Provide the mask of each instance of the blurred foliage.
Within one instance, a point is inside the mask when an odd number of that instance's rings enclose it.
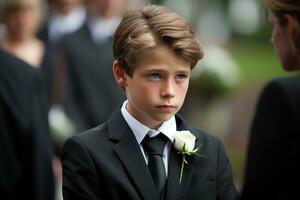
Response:
[[[289,74],[283,70],[280,65],[280,62],[276,55],[275,51],[273,49],[271,44],[268,39],[264,40],[248,37],[249,38],[242,38],[236,39],[229,44],[228,50],[236,60],[240,67],[241,77],[241,81],[240,86],[247,84],[261,84],[266,80],[279,76],[284,76]]]
[[[238,64],[239,64],[241,72],[241,85],[248,84],[254,82],[259,83],[263,81],[277,76],[286,75],[287,73],[281,68],[279,59],[277,57],[274,50],[272,48],[271,43],[267,41],[257,40],[250,38],[242,38],[244,39],[239,39],[232,42],[228,48],[228,50],[232,55],[235,59]]]
[[[191,82],[190,86],[191,90],[197,91],[202,94],[211,98],[217,98],[218,96],[223,95],[227,93],[229,89],[226,85],[222,83],[220,78],[219,78],[217,74],[211,71],[207,71],[206,73],[201,74],[201,76],[197,79]]]

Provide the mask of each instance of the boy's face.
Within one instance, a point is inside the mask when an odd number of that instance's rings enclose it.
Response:
[[[135,69],[132,75],[130,76],[124,73],[124,79],[121,86],[125,86],[126,94],[128,101],[127,108],[128,112],[141,122],[151,128],[156,129],[165,121],[170,119],[181,107],[184,101],[188,87],[191,68],[189,63],[179,57],[165,46],[160,46],[150,50],[146,50],[138,56]]]

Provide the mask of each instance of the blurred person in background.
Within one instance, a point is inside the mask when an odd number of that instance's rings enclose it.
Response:
[[[41,85],[38,71],[26,63],[12,55],[0,49],[0,199],[11,200],[21,199],[40,200],[54,200],[54,179],[52,167],[52,147],[48,129],[47,114],[43,102],[43,88],[39,87]]]
[[[82,0],[48,0],[49,13],[47,17],[38,34],[39,38],[47,44],[55,44],[60,40],[63,35],[75,32],[77,30],[83,25],[86,19],[86,10]]]
[[[39,73],[41,74],[42,83],[40,83],[44,86],[45,94],[45,105],[48,110],[50,103],[50,97],[52,74],[51,64],[52,62],[52,56],[50,52],[46,47],[44,43],[35,36],[38,30],[43,17],[42,15],[43,5],[43,0],[2,0],[2,8],[1,16],[5,29],[2,39],[0,41],[0,49],[1,49],[24,61],[29,64],[32,68],[39,69]]]
[[[49,103],[49,120],[51,133],[54,143],[55,150],[56,154],[59,154],[59,146],[60,140],[64,140],[61,138],[67,137],[69,133],[74,131],[69,119],[67,118],[61,105],[60,98],[62,85],[61,84],[64,79],[64,69],[61,63],[61,52],[59,49],[60,45],[60,41],[63,36],[67,34],[71,34],[77,30],[83,25],[86,20],[86,9],[84,4],[84,0],[47,0],[48,6],[48,13],[39,29],[37,36],[39,39],[43,41],[50,53],[51,57],[49,68]],[[64,132],[68,132],[67,136],[59,134],[62,124],[64,124],[63,129]]]
[[[0,16],[1,20],[5,26],[5,31],[0,42],[0,199],[4,199],[8,200],[13,199],[50,200],[54,200],[54,179],[52,165],[52,147],[49,133],[47,117],[47,107],[45,95],[44,81],[40,71],[45,53],[45,48],[42,42],[41,42],[34,37],[36,31],[41,17],[40,8],[41,2],[38,0],[2,0],[0,3]]]
[[[86,9],[83,0],[47,0],[48,6],[48,13],[38,31],[37,36],[48,48],[52,57],[51,60],[51,66],[49,66],[50,71],[49,76],[52,78],[49,80],[50,88],[50,104],[51,108],[58,108],[60,109],[55,109],[61,111],[60,107],[54,106],[57,105],[59,100],[58,94],[61,93],[59,87],[61,87],[60,83],[62,82],[64,72],[61,66],[61,57],[59,49],[59,43],[61,39],[64,35],[72,33],[79,29],[83,25],[86,20]],[[55,75],[55,82],[53,79]],[[50,123],[52,123],[51,120],[50,118]]]
[[[74,131],[73,128],[65,114],[59,102],[61,90],[61,83],[64,78],[64,69],[61,63],[61,57],[59,48],[60,40],[64,35],[73,33],[81,27],[86,20],[86,9],[84,4],[84,0],[43,0],[48,3],[47,6],[48,10],[44,20],[37,33],[37,37],[44,42],[51,55],[51,64],[49,67],[50,71],[49,75],[51,78],[49,81],[50,88],[49,105],[50,103],[49,112],[50,133],[54,143],[55,156],[54,163],[56,173],[59,178],[60,176],[60,162],[57,156],[59,157],[60,146],[60,142],[65,137],[67,137],[70,132]],[[65,135],[60,135],[61,124],[65,124],[64,125],[62,130],[69,133]]]
[[[281,78],[274,80],[267,84],[261,94],[257,107],[256,113],[253,120],[250,134],[244,184],[242,191],[241,199],[245,200],[250,199],[283,199],[285,200],[294,199],[299,195],[297,182],[300,174],[299,158],[300,128],[299,124],[300,120],[300,76],[295,77]],[[300,0],[262,0],[268,12],[269,20],[272,26],[272,34],[271,41],[276,52],[281,62],[283,69],[287,71],[295,71],[300,69]]]
[[[36,36],[43,18],[42,12],[45,6],[43,0],[5,0],[1,2],[1,20],[5,26],[5,30],[3,36],[0,41],[0,49],[16,59],[19,59],[35,70],[39,77],[40,81],[38,84],[41,89],[42,100],[44,112],[47,121],[48,111],[51,103],[52,79],[53,70],[52,67],[52,51],[40,40]],[[48,121],[46,126],[47,132],[42,134],[48,134]]]
[[[127,6],[127,0],[87,0],[86,3],[88,11],[88,18],[85,23],[78,31],[66,36],[62,39],[62,52],[65,69],[65,80],[63,84],[64,90],[61,95],[62,103],[67,115],[72,121],[75,126],[75,132],[77,132],[91,128],[102,122],[106,121],[110,114],[122,101],[124,97],[114,80],[111,68],[113,60],[112,47],[112,37],[114,32],[120,21],[120,17]]]

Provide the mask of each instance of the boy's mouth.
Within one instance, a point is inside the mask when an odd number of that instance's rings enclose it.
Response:
[[[168,104],[164,105],[161,105],[157,106],[157,108],[163,111],[172,111],[177,108],[175,107],[177,106],[171,105],[166,105]]]
[[[165,104],[167,105],[160,105],[156,107],[162,107],[171,108],[175,108],[177,107],[173,105],[169,105]]]

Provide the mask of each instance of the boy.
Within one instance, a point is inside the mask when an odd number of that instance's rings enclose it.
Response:
[[[117,110],[107,122],[91,130],[74,136],[65,143],[62,156],[63,172],[63,194],[65,200],[87,199],[91,200],[102,199],[127,199],[134,200],[143,199],[147,200],[166,199],[172,200],[181,199],[235,199],[236,193],[233,182],[230,164],[223,147],[219,140],[205,133],[201,130],[190,127],[181,117],[176,114],[182,105],[187,91],[191,69],[195,66],[198,60],[203,57],[203,52],[189,24],[181,17],[164,7],[152,5],[144,8],[126,13],[115,33],[113,48],[115,59],[113,66],[114,75],[118,85],[124,89],[127,98],[122,107]],[[191,142],[186,142],[183,149],[176,150],[172,143],[176,139],[177,146],[180,139],[176,137],[177,130],[190,131],[194,136],[188,133],[187,137],[183,136],[183,142],[191,138]],[[187,155],[177,152],[188,151],[193,154],[194,147],[201,147],[197,155]],[[196,139],[196,145],[191,144],[195,135]],[[183,163],[183,158],[187,159],[188,163]]]

